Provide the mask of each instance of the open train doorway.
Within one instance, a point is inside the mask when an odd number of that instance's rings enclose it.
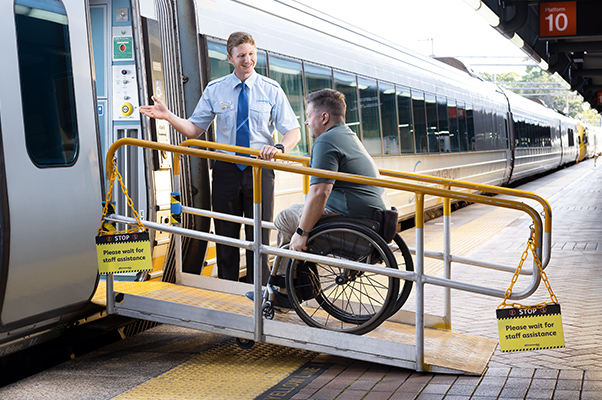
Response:
[[[177,115],[187,116],[185,83],[191,81],[197,101],[200,94],[198,71],[192,80],[185,75],[180,47],[180,31],[188,26],[184,22],[181,29],[178,23],[178,10],[176,2],[165,0],[153,0],[134,2],[127,0],[90,0],[90,16],[98,109],[98,114],[103,160],[106,155],[108,147],[117,140],[125,137],[149,140],[169,144],[178,144],[183,138],[165,121],[150,120],[139,113],[139,105],[152,104],[152,96],[159,98]],[[168,154],[135,148],[129,148],[118,155],[117,164],[138,213],[143,219],[168,224],[170,219],[170,196],[172,189],[172,156]],[[209,208],[208,177],[207,163],[193,164],[188,160],[184,160],[181,186],[183,203]],[[169,251],[170,237],[166,232],[156,232],[151,239],[153,255],[153,271],[149,274],[133,274],[132,279],[160,278],[167,281],[175,281],[174,263]],[[192,240],[185,242],[184,272],[201,273],[207,243]],[[129,211],[126,202],[119,189],[115,189],[117,214],[128,215]],[[208,223],[198,217],[190,217],[182,223],[193,230],[205,226],[206,231]],[[191,40],[198,40],[194,33]]]

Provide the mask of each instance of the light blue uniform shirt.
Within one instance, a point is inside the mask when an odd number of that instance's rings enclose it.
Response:
[[[254,72],[245,82],[249,100],[250,148],[260,149],[264,145],[274,145],[273,133],[275,128],[283,134],[300,126],[283,90],[277,82]],[[212,121],[216,118],[216,141],[223,144],[236,145],[236,118],[238,98],[241,88],[237,86],[242,81],[233,73],[209,83],[189,120],[203,130],[207,130]]]

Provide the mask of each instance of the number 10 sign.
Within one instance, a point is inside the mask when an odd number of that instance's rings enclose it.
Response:
[[[573,36],[577,34],[577,8],[576,1],[566,1],[564,2],[556,2],[540,3],[540,37]]]

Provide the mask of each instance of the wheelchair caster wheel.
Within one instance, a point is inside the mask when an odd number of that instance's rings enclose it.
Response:
[[[253,340],[246,339],[236,338],[236,343],[241,349],[245,350],[249,349],[253,347],[255,343]]]
[[[267,319],[272,320],[274,317],[275,312],[273,307],[270,301],[263,305],[262,310],[262,315]]]

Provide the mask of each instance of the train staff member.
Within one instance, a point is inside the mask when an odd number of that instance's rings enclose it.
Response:
[[[310,189],[304,204],[295,204],[279,213],[274,222],[278,231],[279,245],[290,243],[290,250],[306,251],[308,235],[319,219],[323,216],[340,214],[351,218],[373,218],[375,211],[388,209],[390,205],[384,188],[318,177],[310,178]],[[378,168],[355,133],[345,125],[346,102],[343,93],[330,89],[324,89],[307,95],[307,118],[305,122],[315,140],[312,149],[310,167],[371,177],[380,177]]]
[[[208,84],[191,117],[183,120],[168,110],[164,103],[154,97],[155,105],[140,107],[140,112],[150,117],[167,120],[176,130],[188,138],[195,138],[204,133],[216,116],[216,142],[260,149],[260,158],[270,160],[279,151],[284,153],[294,148],[300,139],[299,124],[284,92],[276,81],[259,75],[254,70],[257,59],[256,45],[252,36],[244,32],[233,32],[227,40],[228,61],[234,66],[234,72],[228,76],[217,79]],[[212,203],[214,211],[253,218],[253,186],[252,167],[217,161],[213,166],[212,177]],[[218,278],[238,281],[240,265],[239,248],[217,244]],[[270,169],[262,169],[262,219],[271,221],[273,217],[274,171]],[[215,219],[216,234],[235,238],[239,238],[240,224]],[[253,252],[246,251],[247,281],[253,283]],[[284,133],[281,143],[274,145],[273,134],[275,128]],[[264,285],[269,273],[267,259],[264,255],[262,263]],[[253,240],[253,226],[245,226],[246,240]],[[262,233],[263,244],[269,244],[269,231],[265,228]]]

